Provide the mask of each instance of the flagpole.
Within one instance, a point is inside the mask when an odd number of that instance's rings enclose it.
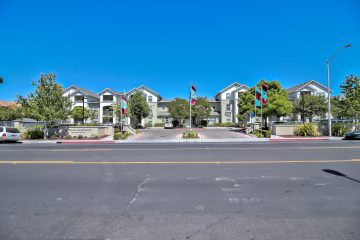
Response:
[[[122,108],[123,96],[121,96],[120,103],[120,131],[122,131]]]
[[[262,105],[263,95],[262,97],[263,93],[263,90],[261,86],[260,104],[261,106],[261,120],[260,124],[261,122],[260,127],[261,131],[262,129],[262,119],[263,121],[262,116],[263,114],[262,109]]]
[[[190,113],[189,117],[190,125],[189,123],[190,129],[192,128],[191,117],[191,104],[192,96],[191,92],[193,91],[191,91],[192,85],[190,82],[190,92],[189,105],[189,109],[190,107],[189,112]]]
[[[254,103],[255,108],[254,115],[254,119],[253,123],[254,127],[254,132],[255,130],[256,116],[256,109],[257,111],[256,102],[256,84],[254,89],[255,97],[255,103],[254,101],[255,105]]]

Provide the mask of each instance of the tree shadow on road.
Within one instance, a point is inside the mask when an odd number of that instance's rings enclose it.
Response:
[[[346,178],[355,182],[360,183],[360,181],[356,179],[349,177],[346,175],[338,171],[329,169],[323,169],[322,171],[326,172],[327,173],[332,174],[337,176]]]

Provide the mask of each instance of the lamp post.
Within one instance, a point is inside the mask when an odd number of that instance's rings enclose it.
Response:
[[[304,93],[302,90],[301,94],[302,100],[302,116],[303,124],[305,124],[305,106],[304,97]]]
[[[84,107],[85,99],[87,99],[84,95],[82,99],[83,105],[82,112],[83,110],[82,115],[83,113],[82,123],[84,126],[85,120],[85,112]]]
[[[334,58],[339,52],[345,48],[351,47],[351,44],[347,44],[339,48],[327,61],[326,59],[327,73],[328,91],[328,127],[329,137],[333,136],[332,135],[331,120],[331,109],[330,86],[330,63],[333,58],[334,60]]]

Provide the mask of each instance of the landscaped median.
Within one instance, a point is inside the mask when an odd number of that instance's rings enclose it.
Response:
[[[193,130],[186,130],[188,131],[183,132],[181,136],[180,141],[191,142],[196,142],[200,140],[201,139],[199,134],[197,134],[199,133]]]
[[[113,139],[116,140],[125,140],[134,135],[129,132],[123,131],[125,132],[118,132],[113,135]]]

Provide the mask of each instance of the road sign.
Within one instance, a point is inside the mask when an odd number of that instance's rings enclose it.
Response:
[[[254,116],[254,112],[250,112],[250,118],[253,118]]]

